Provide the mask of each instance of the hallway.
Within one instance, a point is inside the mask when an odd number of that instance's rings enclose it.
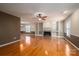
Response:
[[[20,55],[21,56],[79,56],[79,51],[72,46],[72,45],[62,38],[52,37],[46,37],[32,36],[28,36],[25,34],[24,33],[21,37],[20,41],[16,43],[6,46],[5,46],[1,48],[0,49],[0,55],[3,55],[8,56],[6,55],[12,56],[12,55],[16,56]]]

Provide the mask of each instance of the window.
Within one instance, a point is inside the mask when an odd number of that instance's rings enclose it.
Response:
[[[67,36],[71,37],[70,36],[70,30],[71,26],[69,25],[71,25],[71,21],[69,20],[66,24],[66,32]]]
[[[31,30],[31,26],[30,25],[26,25],[25,28],[26,28],[26,32],[30,32]]]

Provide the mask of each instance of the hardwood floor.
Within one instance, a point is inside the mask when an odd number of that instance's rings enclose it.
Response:
[[[35,36],[31,36],[23,34],[21,37],[20,42],[15,43],[7,46],[1,47],[0,48],[0,55],[3,56],[79,56],[79,51],[73,47],[73,46],[63,39],[62,38],[52,37],[40,37],[36,36],[35,38]]]

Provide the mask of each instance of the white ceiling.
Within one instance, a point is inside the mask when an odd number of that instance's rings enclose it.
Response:
[[[34,14],[37,12],[42,12],[46,14],[47,14],[48,18],[47,20],[55,20],[59,18],[60,19],[69,15],[70,13],[79,8],[79,4],[77,3],[0,3],[0,11],[2,11],[16,16],[21,17],[22,20],[25,21],[36,21],[36,17],[35,19]],[[63,13],[64,11],[68,11],[68,13],[64,14]]]

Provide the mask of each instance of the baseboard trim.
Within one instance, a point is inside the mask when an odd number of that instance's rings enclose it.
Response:
[[[12,42],[11,42],[1,45],[0,46],[1,47],[2,47],[15,43],[21,40],[17,40]]]
[[[67,42],[68,42],[74,47],[78,50],[79,50],[79,48],[70,41],[68,40],[64,37]]]
[[[64,36],[55,36],[53,35],[52,37],[64,38]]]
[[[42,35],[34,35],[37,36],[44,36]]]

